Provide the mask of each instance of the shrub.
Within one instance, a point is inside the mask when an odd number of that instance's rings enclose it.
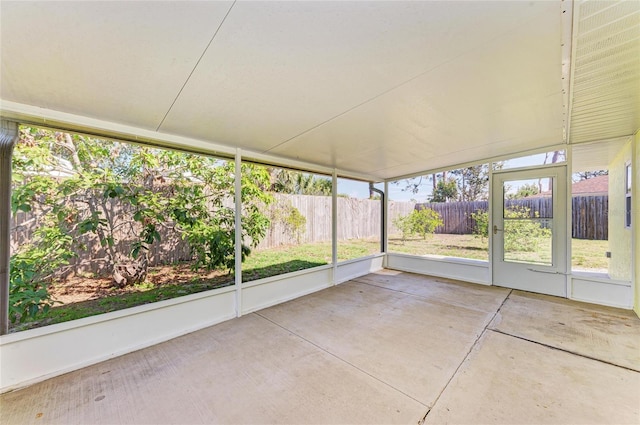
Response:
[[[443,225],[443,221],[439,213],[429,208],[424,208],[419,210],[414,210],[411,214],[411,219],[415,233],[422,235],[425,240],[428,235],[434,233],[436,228]]]
[[[284,223],[286,228],[291,235],[295,237],[297,243],[300,244],[301,236],[305,233],[306,229],[306,217],[295,207],[291,206],[291,207],[284,219]]]
[[[473,233],[477,236],[481,237],[483,240],[488,237],[488,233],[489,221],[488,211],[484,210],[477,210],[471,214],[472,219],[474,220],[476,225],[474,229],[473,228]]]
[[[393,224],[401,231],[402,235],[402,240],[404,244],[407,238],[413,235],[413,226],[411,220],[411,214],[404,216],[399,216],[393,219]]]
[[[504,237],[504,247],[505,251],[510,251],[533,252],[538,250],[542,239],[551,236],[551,230],[544,227],[542,223],[531,219],[534,218],[539,218],[539,213],[535,212],[532,217],[530,208],[514,206],[510,208],[506,211]]]
[[[24,245],[10,258],[9,318],[12,323],[23,322],[29,318],[34,319],[40,314],[46,314],[54,303],[48,292],[47,287],[54,275],[63,267],[69,264],[69,259],[75,255],[70,249],[72,238],[57,227],[43,227],[35,231],[33,240],[29,245]]]
[[[443,224],[440,214],[429,208],[425,208],[418,210],[413,210],[409,215],[396,217],[393,221],[394,225],[401,231],[403,243],[409,237],[416,234],[421,235],[425,240],[428,235],[434,233],[436,228]]]

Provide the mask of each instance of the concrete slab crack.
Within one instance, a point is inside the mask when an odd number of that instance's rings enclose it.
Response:
[[[482,338],[489,329],[489,325],[493,322],[496,316],[498,315],[514,290],[510,290],[492,316],[486,323],[482,331],[478,336],[466,354],[449,379],[432,404],[431,408],[425,415],[418,423],[418,425],[422,425],[426,420],[427,417],[431,410],[432,410],[436,407],[437,403],[450,384],[458,373],[462,366],[467,360],[478,344]]]

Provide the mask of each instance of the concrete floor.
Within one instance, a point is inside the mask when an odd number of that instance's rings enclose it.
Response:
[[[323,291],[19,390],[0,396],[0,420],[1,424],[182,423],[427,423],[600,423],[607,424],[640,423],[640,321],[634,313],[501,288],[489,287],[385,270]]]

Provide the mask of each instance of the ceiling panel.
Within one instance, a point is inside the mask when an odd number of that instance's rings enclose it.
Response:
[[[339,168],[357,171],[366,167],[368,172],[387,178],[429,168],[433,168],[562,143],[563,117],[563,103],[561,77],[560,14],[540,14],[472,52],[466,52],[417,78],[271,150],[274,153],[306,160],[314,158],[332,162]],[[388,151],[396,151],[396,156],[373,159],[362,152],[383,152],[386,145]]]
[[[193,137],[207,138],[262,152],[266,151],[337,166],[335,156],[361,150],[359,139],[365,138],[370,142],[367,122],[378,121],[380,136],[391,135],[405,118],[402,114],[391,115],[377,111],[363,120],[349,121],[343,129],[354,138],[341,140],[333,146],[331,156],[317,154],[326,147],[306,144],[303,152],[290,153],[291,144],[286,142],[339,116],[363,109],[362,105],[385,94],[462,56],[481,51],[487,43],[497,39],[508,39],[512,31],[539,15],[551,15],[553,28],[558,26],[560,12],[558,4],[506,2],[240,2],[235,4],[225,23],[162,126],[161,130],[170,133],[190,133]],[[392,155],[398,143],[391,138],[378,138],[377,143]],[[361,163],[358,171],[367,172],[372,168]],[[427,124],[422,117],[416,117],[419,126]],[[476,77],[476,84],[485,84]],[[397,109],[396,105],[390,105],[388,109]]]
[[[132,125],[146,129],[156,129],[221,22],[232,2],[191,2],[186,8],[182,2],[20,2],[2,1],[0,5],[1,74],[0,93],[2,99],[50,109]]]

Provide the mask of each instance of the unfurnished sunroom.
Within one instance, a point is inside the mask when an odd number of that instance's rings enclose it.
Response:
[[[447,281],[465,291],[444,298],[456,305],[480,296],[477,308],[496,313],[516,302],[537,306],[537,293],[558,298],[558,303],[585,302],[637,319],[640,312],[640,225],[640,4],[635,1],[563,1],[451,2],[33,2],[3,1],[0,6],[1,80],[0,199],[1,390],[10,391],[215,325],[245,316],[245,332],[261,334],[251,323],[256,314],[286,329],[277,305],[299,298],[312,318],[321,313],[301,298],[339,304],[354,299],[377,306],[379,286],[414,294],[417,277],[435,287]],[[483,316],[481,328],[510,333],[496,318]],[[411,282],[399,284],[384,280],[397,274]],[[500,335],[486,338],[498,348]],[[623,367],[638,373],[633,361]]]

